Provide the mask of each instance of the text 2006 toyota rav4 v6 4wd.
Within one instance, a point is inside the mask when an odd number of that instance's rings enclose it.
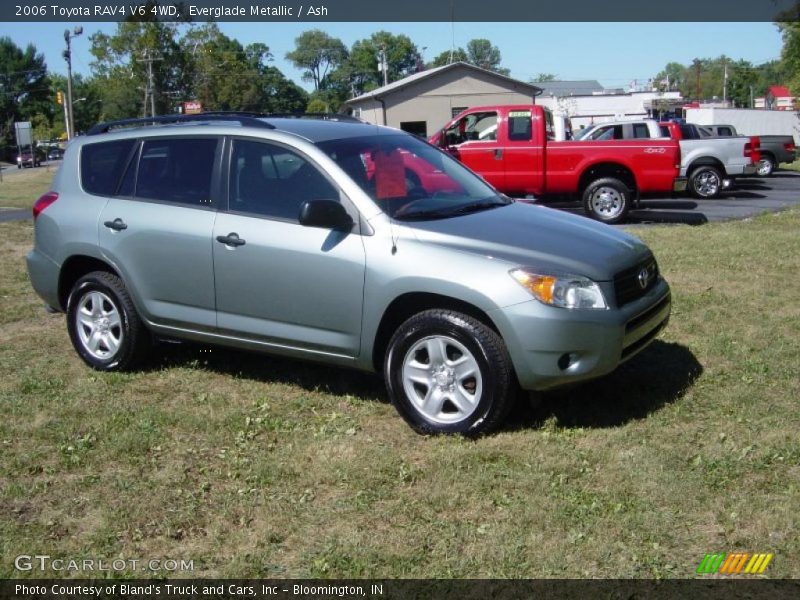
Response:
[[[50,191],[34,203],[35,246],[26,259],[33,287],[49,306],[66,313],[70,340],[85,363],[100,370],[132,369],[147,352],[153,339],[190,339],[383,372],[390,396],[398,411],[416,431],[478,433],[500,424],[518,389],[541,390],[607,374],[646,346],[668,322],[671,294],[648,247],[632,236],[585,218],[508,199],[444,152],[409,134],[358,122],[203,114],[184,117],[103,124],[71,143]]]

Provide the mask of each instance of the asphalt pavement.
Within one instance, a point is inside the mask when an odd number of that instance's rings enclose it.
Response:
[[[639,208],[630,211],[626,224],[679,224],[700,225],[706,223],[748,218],[766,212],[776,212],[800,203],[800,172],[785,170],[777,170],[772,176],[765,178],[737,178],[734,189],[724,192],[720,198],[713,200],[698,200],[686,195],[658,198],[646,198],[642,200]],[[0,208],[0,222],[6,221],[30,219],[32,212],[28,209],[20,210],[16,209],[6,210]],[[579,203],[573,202],[547,203],[548,206],[582,214],[583,210]],[[15,167],[3,172],[3,177],[12,176],[18,171]]]
[[[707,223],[749,218],[765,212],[775,212],[800,204],[800,173],[786,170],[777,170],[772,176],[764,178],[756,177],[736,179],[734,189],[725,192],[716,200],[699,200],[687,195],[672,197],[658,197],[641,199],[640,208],[631,210],[624,225],[639,224],[679,224],[700,225]],[[580,203],[569,203],[547,204],[551,206],[579,214],[584,214]]]

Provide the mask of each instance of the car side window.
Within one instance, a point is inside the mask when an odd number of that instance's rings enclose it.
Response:
[[[532,132],[531,111],[527,110],[525,111],[510,111],[508,118],[508,136],[510,141],[527,141],[532,139]]]
[[[721,136],[733,136],[733,133],[730,127],[720,127],[718,130],[718,134]]]
[[[88,144],[84,145],[81,150],[81,182],[85,191],[91,194],[110,196],[114,194],[127,163],[136,140],[129,139],[116,141]]]
[[[649,131],[647,124],[643,123],[633,123],[633,137],[638,139],[639,138],[650,138]]]
[[[495,141],[497,138],[497,113],[493,111],[471,113],[455,122],[445,133],[448,144],[455,145],[471,141]]]
[[[297,221],[302,203],[306,201],[327,199],[339,201],[340,197],[337,189],[320,171],[315,165],[298,153],[276,144],[244,140],[234,140],[229,173],[229,210],[253,214],[266,217]]]
[[[144,142],[139,158],[135,197],[197,207],[211,206],[211,184],[218,140],[214,138],[179,138],[177,139],[149,139]]]

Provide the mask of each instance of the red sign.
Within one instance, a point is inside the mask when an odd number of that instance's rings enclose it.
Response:
[[[203,112],[202,102],[197,101],[189,101],[183,103],[183,114],[195,114]]]

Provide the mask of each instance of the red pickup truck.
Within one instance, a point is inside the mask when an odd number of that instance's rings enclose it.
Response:
[[[669,139],[657,139],[610,141],[554,141],[555,131],[552,113],[544,107],[537,105],[479,106],[461,112],[428,141],[448,151],[500,191],[512,196],[581,196],[585,210],[591,216],[608,224],[623,220],[633,202],[643,194],[682,191],[686,189],[686,179],[679,176],[681,160],[679,143]]]

